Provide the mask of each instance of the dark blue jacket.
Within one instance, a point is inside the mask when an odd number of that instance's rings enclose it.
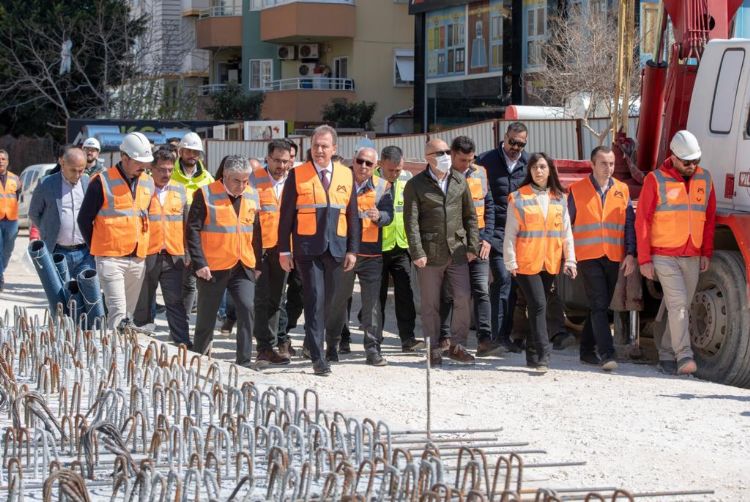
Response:
[[[29,217],[35,226],[39,228],[41,238],[45,243],[51,254],[54,250],[60,229],[60,211],[62,192],[62,175],[59,171],[42,179],[36,187],[33,193],[29,208]],[[79,180],[85,195],[89,182],[89,176],[83,175]]]
[[[507,212],[507,203],[508,195],[518,189],[526,176],[528,159],[528,153],[523,151],[513,172],[509,174],[502,148],[502,142],[499,147],[490,151],[481,154],[476,163],[485,167],[487,172],[489,191],[492,195],[494,206],[494,230],[491,241],[492,249],[498,253],[502,253]]]

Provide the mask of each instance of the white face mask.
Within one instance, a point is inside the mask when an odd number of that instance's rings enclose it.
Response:
[[[443,173],[447,173],[450,169],[452,164],[452,158],[448,155],[443,155],[436,158],[437,162],[435,166],[437,170]]]

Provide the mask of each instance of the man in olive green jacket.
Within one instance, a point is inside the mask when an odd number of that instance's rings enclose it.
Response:
[[[436,139],[426,143],[425,156],[428,162],[427,168],[407,182],[404,191],[404,221],[411,257],[417,269],[421,293],[421,309],[422,326],[425,338],[429,337],[432,349],[430,356],[432,365],[440,365],[442,351],[447,349],[449,358],[464,363],[474,363],[474,357],[467,352],[465,346],[469,334],[471,314],[470,305],[471,294],[468,263],[476,258],[478,250],[478,224],[472,198],[464,176],[451,169],[450,149],[444,141]],[[439,347],[440,317],[439,313],[441,292],[444,279],[448,281],[452,294],[454,308],[451,326],[452,337],[449,347]]]

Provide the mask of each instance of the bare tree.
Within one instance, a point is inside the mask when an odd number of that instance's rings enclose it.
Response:
[[[544,68],[528,76],[535,81],[532,93],[547,105],[564,107],[566,116],[581,119],[583,126],[598,138],[599,144],[603,144],[612,127],[611,118],[614,105],[616,86],[616,69],[618,53],[617,18],[611,12],[608,16],[606,11],[590,12],[576,8],[550,17],[548,21],[548,38],[541,49],[545,63]],[[635,51],[630,55],[634,61],[630,88],[637,92],[625,97],[625,106],[631,107],[637,97],[639,75],[637,55]],[[611,117],[604,129],[594,130],[589,119]]]

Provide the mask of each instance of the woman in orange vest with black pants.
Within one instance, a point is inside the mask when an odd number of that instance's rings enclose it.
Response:
[[[545,373],[549,367],[550,351],[546,322],[546,299],[555,276],[559,273],[563,255],[565,256],[564,273],[575,279],[577,272],[573,238],[565,194],[552,159],[543,153],[535,153],[529,159],[526,177],[518,190],[509,195],[503,250],[504,263],[507,269],[516,279],[527,301],[531,339],[526,342],[527,366]]]

